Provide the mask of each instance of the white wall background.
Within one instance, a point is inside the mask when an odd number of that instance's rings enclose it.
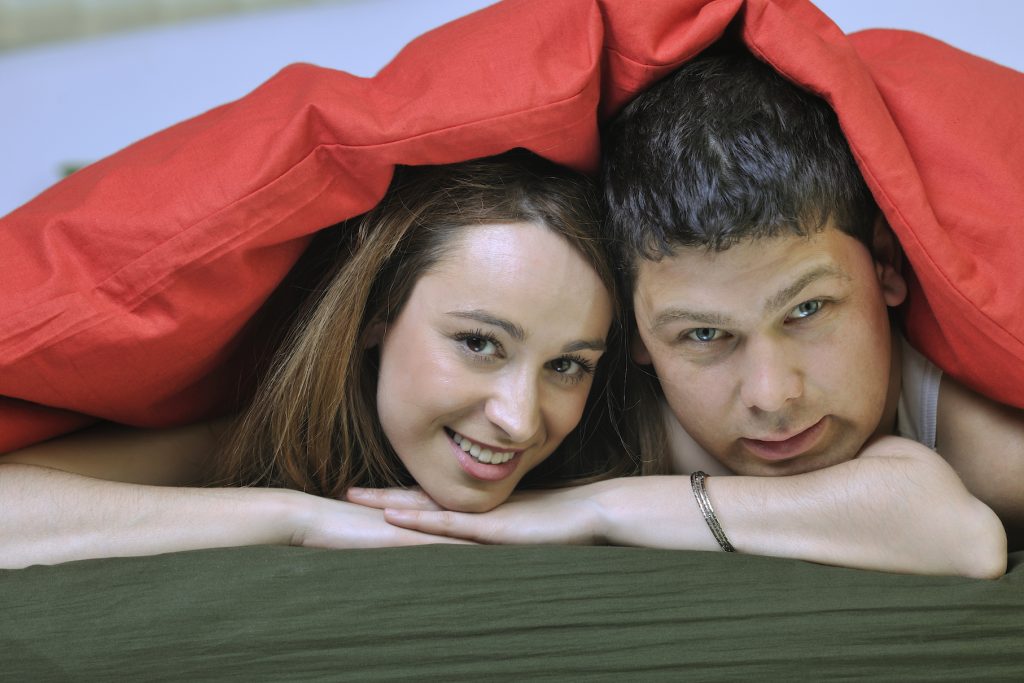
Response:
[[[79,38],[155,25],[276,7],[308,5],[331,2],[344,2],[349,0],[0,0],[0,50],[27,46],[40,43]]]
[[[811,0],[848,33],[867,28],[896,28],[912,30],[933,36],[964,50],[1024,72],[1024,49],[1019,32],[1024,23],[1024,3],[1019,0]]]
[[[349,0],[340,3],[267,10],[73,41],[0,52],[0,215],[5,214],[58,180],[62,164],[94,161],[148,134],[243,95],[290,62],[303,61],[346,70],[364,76],[372,75],[412,38],[433,27],[487,5],[492,0]],[[872,27],[891,27],[917,30],[1019,70],[1024,70],[1024,53],[1018,33],[1024,22],[1024,2],[1005,0],[818,0],[817,4],[847,32]]]

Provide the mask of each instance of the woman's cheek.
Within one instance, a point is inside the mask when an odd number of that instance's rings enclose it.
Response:
[[[553,441],[561,442],[577,426],[582,418],[589,391],[589,384],[586,388],[578,387],[572,391],[572,397],[555,397],[550,402],[552,407],[548,421],[550,433],[549,438]]]

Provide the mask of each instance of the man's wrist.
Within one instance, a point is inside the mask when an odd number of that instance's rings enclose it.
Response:
[[[591,485],[588,499],[592,505],[593,513],[590,518],[591,532],[595,544],[610,545],[634,545],[630,531],[631,524],[644,524],[643,502],[632,500],[631,496],[635,482],[642,478],[628,477],[608,480]]]

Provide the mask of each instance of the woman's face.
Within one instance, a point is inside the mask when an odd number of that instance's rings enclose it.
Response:
[[[568,241],[543,226],[526,223],[466,227],[453,238],[445,256],[418,280],[402,311],[387,328],[376,330],[381,355],[376,406],[384,433],[409,472],[426,493],[444,508],[462,511],[487,511],[504,501],[527,472],[544,460],[579,422],[612,319],[612,300],[598,276]]]

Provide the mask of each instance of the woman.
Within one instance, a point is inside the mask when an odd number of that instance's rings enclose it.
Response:
[[[335,232],[336,245],[326,260],[336,264],[289,332],[249,408],[225,432],[219,423],[165,431],[99,431],[54,441],[0,458],[0,557],[5,566],[249,544],[293,544],[322,547],[359,547],[436,542],[444,539],[388,525],[380,510],[341,500],[352,486],[418,485],[429,500],[420,506],[484,512],[502,503],[519,483],[558,485],[630,473],[637,468],[612,433],[615,391],[591,391],[600,358],[622,362],[614,277],[598,238],[593,191],[586,181],[524,152],[500,157],[450,166],[399,169],[386,197],[372,212]]]

